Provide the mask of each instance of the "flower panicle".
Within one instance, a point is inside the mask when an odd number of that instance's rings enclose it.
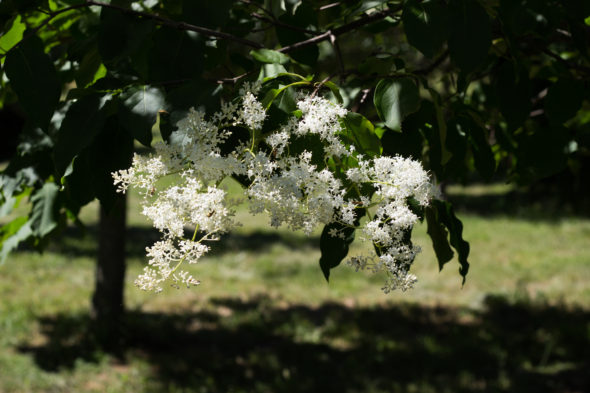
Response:
[[[349,258],[348,263],[357,270],[385,271],[388,276],[383,291],[411,289],[417,278],[408,271],[420,248],[407,245],[406,236],[418,219],[406,202],[410,197],[425,207],[436,193],[427,173],[417,161],[399,156],[366,158],[342,139],[343,118],[348,114],[346,109],[322,97],[300,96],[297,105],[299,111],[273,130],[258,138],[268,117],[266,111],[256,96],[260,90],[260,83],[243,84],[238,101],[222,102],[221,109],[208,119],[203,111],[191,109],[177,125],[177,129],[167,141],[155,145],[155,151],[147,155],[134,155],[131,167],[112,173],[118,192],[125,192],[131,187],[139,190],[142,196],[142,212],[161,233],[161,239],[145,250],[150,261],[135,283],[141,289],[160,292],[166,282],[175,287],[200,285],[200,281],[182,266],[196,264],[210,249],[208,243],[239,225],[234,219],[237,201],[230,199],[219,183],[229,175],[248,180],[244,191],[251,214],[267,213],[274,228],[283,225],[309,234],[319,226],[337,222],[348,227],[359,227],[364,239],[375,244],[380,251],[379,256],[360,255]],[[290,152],[292,141],[314,134],[322,143],[323,156],[319,160],[308,150]],[[330,166],[317,165],[331,158],[338,161],[345,157],[354,157],[358,164],[339,176]],[[242,130],[249,130],[251,142],[240,141],[227,149],[236,125]],[[360,227],[356,215],[360,208],[372,212],[370,219]],[[368,184],[372,189],[369,195],[350,193],[351,189],[366,189]],[[344,231],[333,229],[329,236],[345,239]],[[268,148],[258,149],[256,144],[262,141]],[[187,228],[192,228],[192,235],[187,235]]]

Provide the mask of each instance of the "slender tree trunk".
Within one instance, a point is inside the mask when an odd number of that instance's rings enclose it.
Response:
[[[92,299],[92,316],[99,341],[104,347],[114,349],[121,341],[121,319],[124,309],[125,251],[126,213],[126,195],[117,193],[117,200],[110,212],[101,204],[100,208],[99,241],[95,279],[95,289]]]

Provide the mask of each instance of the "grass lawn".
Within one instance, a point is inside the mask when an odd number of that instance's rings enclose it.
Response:
[[[93,339],[88,311],[93,282],[96,204],[83,211],[88,225],[86,237],[71,228],[42,255],[24,249],[10,256],[0,271],[0,392],[571,392],[586,392],[590,383],[588,350],[590,337],[590,219],[517,209],[507,197],[507,189],[487,186],[449,189],[460,207],[485,196],[483,215],[472,209],[458,212],[465,226],[464,235],[471,244],[471,270],[462,288],[456,260],[448,263],[440,274],[424,226],[415,228],[415,242],[424,248],[412,267],[420,282],[413,291],[384,295],[380,290],[383,277],[356,272],[344,265],[334,270],[328,285],[319,270],[319,232],[310,238],[284,229],[271,230],[263,216],[250,217],[244,209],[237,212],[244,226],[215,245],[215,251],[191,269],[202,285],[189,290],[168,289],[157,295],[138,291],[132,284],[146,262],[143,249],[158,237],[138,212],[135,198],[131,202],[126,299],[127,309],[121,347],[113,353],[102,351]],[[355,243],[352,253],[361,251],[367,246]]]

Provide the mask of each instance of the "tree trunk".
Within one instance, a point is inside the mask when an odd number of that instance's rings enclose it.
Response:
[[[110,212],[101,204],[100,209],[99,240],[95,280],[95,289],[92,299],[92,310],[91,315],[94,320],[94,326],[99,342],[103,347],[115,349],[121,341],[121,319],[124,309],[125,251],[126,215],[126,195],[117,193],[117,199]]]

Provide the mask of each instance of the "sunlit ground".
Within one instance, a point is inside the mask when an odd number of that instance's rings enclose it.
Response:
[[[463,287],[455,259],[440,272],[423,225],[415,229],[415,242],[424,248],[412,268],[420,281],[413,291],[384,295],[380,290],[383,277],[355,271],[344,265],[334,270],[328,285],[319,270],[319,232],[310,238],[285,230],[271,230],[264,216],[251,217],[243,208],[237,216],[245,225],[213,246],[215,251],[190,269],[202,284],[190,290],[167,289],[159,295],[138,291],[132,284],[146,262],[143,249],[158,237],[138,213],[137,198],[133,196],[130,213],[126,302],[129,312],[124,322],[121,346],[114,354],[102,352],[92,336],[88,311],[93,282],[96,204],[83,211],[88,226],[86,236],[72,228],[43,255],[24,249],[11,256],[0,269],[0,392],[163,392],[490,392],[585,392],[590,384],[588,352],[590,340],[590,219],[518,206],[505,186],[477,186],[466,189],[448,188],[456,200],[465,229],[464,236],[471,244],[470,271]],[[352,252],[363,252],[368,246],[355,243]]]

